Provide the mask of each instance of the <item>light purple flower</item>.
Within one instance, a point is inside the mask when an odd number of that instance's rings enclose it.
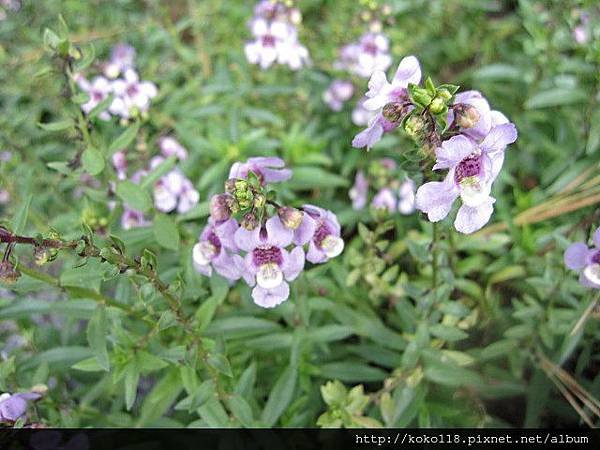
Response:
[[[295,71],[310,63],[309,53],[307,48],[300,43],[297,36],[297,30],[293,27],[287,39],[282,42],[279,48],[278,63],[284,65],[288,65],[289,68]]]
[[[364,108],[374,113],[374,115],[370,120],[367,128],[354,137],[352,143],[353,147],[358,148],[367,147],[367,149],[371,148],[374,144],[380,140],[384,132],[389,132],[396,128],[399,124],[390,122],[384,117],[382,112],[385,105],[389,103],[400,103],[408,101],[408,93],[407,88],[410,83],[418,84],[421,77],[421,72],[420,65],[416,57],[409,56],[402,59],[394,76],[391,83],[388,82],[385,73],[381,71],[374,72],[368,84],[369,89],[366,95],[367,99],[363,103]]]
[[[580,273],[580,281],[583,286],[596,289],[600,289],[600,228],[598,228],[594,234],[593,239],[593,247],[589,247],[583,242],[579,242],[571,244],[564,253],[564,262],[567,267]]]
[[[391,213],[396,211],[397,205],[397,199],[393,192],[391,188],[381,188],[372,200],[371,204],[373,208],[382,210],[386,210]]]
[[[444,142],[436,151],[436,163],[432,169],[450,169],[443,182],[428,182],[418,188],[416,195],[416,208],[428,214],[429,221],[436,222],[442,220],[448,215],[456,198],[460,196],[462,203],[454,223],[456,229],[463,233],[471,233],[483,227],[489,220],[493,211],[494,198],[490,196],[492,183],[496,178],[502,166],[506,146],[517,140],[517,130],[512,123],[495,126],[480,144],[463,135],[457,135]]]
[[[307,260],[313,263],[323,263],[341,254],[344,248],[344,242],[341,237],[341,228],[336,216],[330,211],[311,205],[304,205],[303,209],[315,222],[315,231],[309,243],[309,248],[306,257]]]
[[[214,271],[226,278],[233,281],[239,279],[241,275],[234,261],[233,254],[239,251],[234,241],[234,235],[239,227],[237,223],[233,218],[220,223],[215,221],[211,218],[201,234],[198,242],[193,246],[193,264],[195,269],[200,273],[207,276],[211,276]]]
[[[360,170],[356,173],[355,182],[353,186],[349,192],[349,196],[352,201],[352,205],[353,209],[358,210],[363,209],[366,205],[368,199],[368,195],[369,183],[362,170]]]
[[[379,33],[366,33],[356,42],[351,43],[343,47],[340,51],[340,57],[334,66],[338,69],[343,69],[362,77],[367,78],[377,71],[384,71],[388,69],[392,61],[389,52],[389,41],[387,37]]]
[[[400,186],[398,193],[398,211],[402,214],[407,215],[412,214],[415,210],[415,182],[411,179],[406,179]]]
[[[27,402],[36,400],[42,397],[39,393],[28,392],[13,394],[4,393],[0,395],[0,422],[15,422],[25,416],[27,408]]]
[[[165,157],[169,157],[174,155],[180,160],[186,160],[188,155],[186,150],[177,140],[169,136],[165,136],[160,138],[158,142],[161,152]]]
[[[122,150],[116,152],[112,157],[112,164],[115,169],[117,176],[119,180],[125,180],[127,177],[127,172],[128,164],[126,152]]]
[[[155,208],[163,212],[170,212],[176,209],[178,213],[186,213],[195,205],[199,202],[199,193],[194,187],[191,181],[178,169],[174,169],[155,183],[153,192]]]
[[[249,286],[253,286],[252,296],[256,304],[265,308],[272,308],[284,302],[289,296],[289,286],[287,282],[294,280],[304,268],[305,256],[302,247],[295,247],[290,253],[285,249],[293,242],[293,231],[285,227],[276,215],[267,220],[264,227],[256,227],[253,231],[240,228],[236,231],[234,237],[236,245],[242,250],[247,252],[245,257],[235,256],[236,261],[242,275]]]
[[[113,114],[121,117],[127,119],[136,113],[141,113],[146,112],[149,108],[152,100],[158,93],[156,85],[148,81],[140,81],[139,76],[133,69],[127,69],[124,73],[122,78],[113,81],[112,86],[113,91],[116,96],[109,107],[109,111]]]
[[[123,43],[119,43],[113,47],[109,61],[104,68],[104,72],[106,76],[113,79],[118,77],[122,73],[129,69],[134,68],[136,53],[135,49],[130,45]]]
[[[280,158],[276,157],[253,157],[244,162],[235,162],[230,169],[229,178],[246,179],[250,171],[254,173],[259,179],[262,185],[269,183],[280,182],[290,179],[292,175],[292,170],[284,168],[286,163]]]
[[[288,39],[291,32],[290,27],[285,23],[277,21],[269,22],[261,18],[257,18],[251,22],[251,30],[256,40],[245,43],[244,49],[246,58],[250,64],[258,64],[262,69],[266,69],[277,61],[282,51],[283,44]]]
[[[81,108],[85,114],[89,114],[93,109],[110,95],[112,91],[112,86],[110,81],[103,77],[99,76],[94,78],[91,83],[86,78],[81,75],[76,75],[75,79],[79,87],[89,96],[89,100],[85,103],[81,105]],[[110,114],[106,111],[102,111],[98,116],[101,120],[110,120]]]
[[[351,82],[346,80],[334,80],[323,94],[323,101],[334,111],[340,111],[342,108],[344,103],[352,97],[354,90],[354,88]]]
[[[124,230],[128,230],[134,228],[148,226],[150,225],[150,222],[144,218],[144,214],[140,211],[125,207],[123,213],[121,217],[121,226]]]

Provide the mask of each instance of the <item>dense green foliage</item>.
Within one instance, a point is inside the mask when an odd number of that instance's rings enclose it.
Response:
[[[246,62],[243,49],[253,5],[244,1],[196,0],[41,1],[27,2],[0,23],[0,149],[13,155],[0,163],[0,187],[11,199],[0,207],[2,224],[20,235],[73,240],[73,248],[59,250],[55,260],[37,267],[30,245],[16,245],[12,255],[23,276],[0,291],[0,392],[26,391],[39,384],[48,386],[46,394],[30,408],[30,420],[53,426],[529,426],[574,426],[595,420],[589,407],[600,394],[598,312],[589,307],[599,292],[584,288],[563,264],[563,252],[570,242],[588,240],[600,222],[600,12],[594,1],[391,0],[394,23],[386,26],[395,68],[402,57],[413,53],[436,83],[450,83],[479,90],[519,128],[519,140],[507,150],[505,166],[494,188],[496,211],[487,227],[472,236],[455,233],[448,219],[434,228],[421,213],[405,216],[353,210],[348,195],[356,170],[386,155],[409,166],[404,154],[415,145],[400,133],[390,133],[369,153],[349,145],[358,128],[350,120],[351,105],[332,113],[321,96],[336,73],[333,64],[340,46],[360,36],[359,1],[302,0],[300,37],[311,53],[312,65],[296,72],[279,65],[264,71]],[[313,203],[336,212],[342,223],[346,251],[324,265],[310,265],[291,286],[290,300],[271,310],[253,304],[248,286],[198,274],[192,266],[191,250],[208,217],[210,196],[221,191],[231,163],[262,155],[280,155],[295,174],[278,188],[279,201],[295,205]],[[53,39],[63,39],[84,55],[74,63],[92,70],[117,42],[129,42],[137,51],[136,66],[142,77],[159,86],[146,121],[123,124],[84,118],[64,76],[65,66]],[[114,151],[127,147],[142,168],[157,149],[158,136],[172,134],[190,153],[180,166],[200,194],[200,204],[185,214],[161,214],[154,210],[147,187],[120,182],[115,194],[110,187],[118,179],[109,162]],[[147,211],[152,226],[124,230],[119,226],[123,201]],[[578,44],[571,34],[583,9],[591,14],[589,42]],[[367,90],[367,80],[355,78],[356,99]],[[122,250],[100,259],[101,249]],[[570,402],[584,406],[578,414]]]

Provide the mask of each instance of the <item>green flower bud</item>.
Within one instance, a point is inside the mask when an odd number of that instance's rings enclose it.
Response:
[[[433,114],[440,114],[447,110],[447,107],[445,103],[444,99],[443,99],[439,97],[435,97],[430,104],[429,109]]]
[[[253,204],[255,208],[262,208],[265,206],[266,202],[266,196],[262,194],[259,193],[259,194],[254,195]]]
[[[443,88],[442,88],[438,90],[437,91],[437,97],[438,97],[442,98],[445,102],[449,101],[452,97],[452,94],[447,89]]]
[[[425,119],[421,116],[417,114],[414,114],[406,121],[404,127],[405,131],[410,138],[416,141],[420,140],[423,134],[426,129],[427,124]]]
[[[421,88],[417,88],[412,91],[411,96],[414,102],[424,107],[426,107],[431,103],[433,99],[431,95],[428,93],[426,89]]]

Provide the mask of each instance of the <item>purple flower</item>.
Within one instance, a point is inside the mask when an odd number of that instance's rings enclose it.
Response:
[[[356,174],[354,186],[349,190],[349,196],[352,201],[352,205],[353,209],[358,210],[363,209],[366,205],[368,199],[368,195],[369,183],[363,172],[359,170]]]
[[[127,159],[126,152],[122,150],[123,151],[117,151],[112,157],[112,164],[115,169],[117,176],[119,180],[125,180],[127,177],[127,173],[128,163]]]
[[[367,78],[377,71],[384,71],[388,69],[392,61],[389,52],[389,41],[387,37],[379,33],[366,33],[356,42],[351,43],[343,47],[340,52],[340,57],[334,66],[339,69],[347,70],[356,75]]]
[[[195,269],[200,273],[207,276],[211,276],[214,269],[217,273],[230,280],[234,281],[240,278],[240,274],[234,260],[232,254],[238,252],[234,239],[234,235],[239,227],[237,223],[233,218],[220,223],[215,221],[211,218],[201,234],[198,242],[193,246],[193,264]]]
[[[323,101],[334,111],[339,111],[342,109],[344,102],[348,101],[353,96],[354,88],[351,82],[346,80],[334,80],[323,94]]]
[[[564,262],[567,267],[580,273],[580,281],[583,286],[596,289],[600,289],[600,227],[594,232],[593,241],[594,247],[590,248],[583,242],[572,243],[566,250],[564,254]]]
[[[309,248],[306,257],[307,260],[313,263],[323,263],[341,254],[344,248],[344,242],[341,237],[341,228],[336,216],[330,211],[311,205],[304,205],[303,210],[315,221],[315,231],[309,243]]]
[[[494,127],[479,146],[474,140],[462,135],[457,135],[444,142],[436,151],[436,163],[432,169],[450,169],[443,182],[428,182],[418,188],[416,195],[416,208],[428,214],[429,221],[436,222],[445,218],[450,211],[455,200],[460,196],[462,203],[454,223],[456,229],[463,233],[471,233],[483,227],[489,220],[493,211],[494,198],[490,196],[492,183],[496,178],[503,164],[505,147],[517,139],[517,130],[513,124],[508,123]]]
[[[123,213],[121,217],[121,226],[124,230],[128,230],[134,228],[146,226],[150,226],[150,222],[144,218],[144,214],[140,211],[132,209],[125,207]]]
[[[259,179],[262,185],[269,183],[286,181],[291,178],[292,174],[291,170],[285,168],[285,163],[281,158],[275,157],[254,157],[248,159],[245,163],[237,162],[233,164],[230,170],[229,178],[246,179],[250,171],[254,173]]]
[[[121,117],[127,119],[136,113],[142,113],[148,110],[152,99],[156,96],[158,92],[155,84],[148,81],[140,81],[139,76],[133,69],[127,69],[124,73],[123,78],[115,80],[112,84],[113,92],[116,96],[109,107],[109,111],[113,114]]]
[[[291,32],[290,28],[287,24],[278,21],[270,22],[261,18],[257,18],[251,22],[251,31],[255,38],[254,41],[247,42],[244,48],[246,58],[250,64],[258,64],[262,69],[266,69],[277,61],[282,51],[283,43],[288,39]]]
[[[375,196],[372,201],[371,204],[375,209],[386,210],[391,213],[396,211],[397,205],[397,199],[392,190],[386,187],[381,189]]]
[[[154,203],[156,208],[163,212],[170,212],[177,209],[177,212],[182,214],[188,212],[192,207],[198,203],[199,199],[199,193],[194,187],[191,181],[178,169],[174,169],[155,183],[153,192],[154,196]]]
[[[396,128],[399,124],[388,121],[383,115],[383,107],[389,103],[401,103],[408,100],[407,86],[411,83],[415,84],[419,83],[421,76],[421,71],[419,63],[416,57],[409,56],[402,59],[391,83],[388,82],[385,73],[381,71],[374,72],[368,84],[369,89],[366,95],[367,99],[363,103],[364,108],[374,113],[374,115],[370,120],[367,128],[354,137],[352,143],[353,147],[358,148],[366,147],[368,149],[381,139],[384,132],[389,132]]]
[[[133,69],[134,65],[136,53],[135,49],[131,45],[120,43],[113,47],[109,61],[104,68],[104,72],[106,76],[113,79],[118,77],[122,73],[129,69]]]
[[[81,105],[81,108],[85,114],[89,114],[93,109],[110,95],[112,91],[112,86],[110,81],[103,77],[99,76],[94,78],[91,83],[86,78],[81,75],[76,75],[75,79],[79,87],[89,96],[89,100],[85,103]],[[110,114],[106,111],[102,111],[98,116],[101,120],[110,120]]]
[[[174,155],[180,160],[186,160],[188,155],[186,149],[176,140],[172,137],[168,136],[163,137],[159,138],[158,142],[161,152],[165,157],[169,157]]]
[[[15,422],[25,416],[27,408],[27,402],[36,400],[41,398],[41,394],[32,392],[12,394],[5,393],[0,395],[0,422]]]
[[[240,228],[236,231],[234,237],[236,245],[247,253],[244,258],[236,255],[237,264],[247,284],[253,286],[252,295],[255,303],[261,307],[270,308],[275,307],[289,298],[289,288],[288,281],[293,281],[304,268],[305,256],[302,247],[295,247],[290,253],[286,249],[293,241],[293,231],[285,227],[276,215],[267,220],[264,227],[256,227],[253,231]]]
[[[406,179],[400,186],[398,193],[398,211],[402,214],[407,215],[412,214],[415,210],[415,185],[414,181],[410,179]]]

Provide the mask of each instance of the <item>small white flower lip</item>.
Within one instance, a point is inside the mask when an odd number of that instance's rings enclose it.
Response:
[[[340,238],[332,235],[328,235],[322,240],[321,247],[323,251],[329,258],[333,258],[339,256],[342,252],[344,248],[344,241]]]
[[[264,289],[272,289],[279,286],[283,281],[283,273],[280,267],[275,263],[269,263],[267,264],[263,264],[259,269],[256,275],[256,281],[258,285]]]
[[[583,271],[584,276],[590,281],[595,284],[600,285],[600,264],[593,264],[586,266]]]
[[[203,241],[194,245],[193,250],[193,259],[198,265],[205,266],[209,264],[216,253],[216,249],[214,245],[207,241]]]

